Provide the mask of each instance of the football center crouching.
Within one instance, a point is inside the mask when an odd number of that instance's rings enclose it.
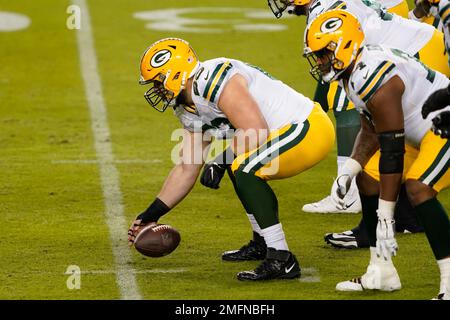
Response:
[[[246,211],[254,232],[255,240],[260,246],[249,251],[227,252],[223,254],[223,260],[264,260],[255,270],[238,272],[237,279],[253,281],[276,279],[292,279],[300,276],[300,266],[295,256],[289,249],[278,215],[278,200],[267,180],[288,178],[308,169],[324,159],[333,147],[335,137],[332,123],[320,106],[259,68],[235,59],[219,58],[200,62],[191,46],[184,39],[168,38],[154,43],[145,52],[141,61],[141,84],[150,86],[145,96],[151,106],[162,112],[169,108],[173,108],[184,129],[181,162],[176,164],[168,176],[156,199],[144,212],[137,216],[129,230],[129,241],[131,245],[137,234],[144,226],[156,222],[179,203],[190,191],[195,183],[203,165],[203,156],[201,163],[192,163],[191,158],[195,150],[193,141],[195,135],[205,135],[212,132],[219,138],[233,136],[230,148],[212,162],[205,165],[201,183],[212,188],[218,188],[220,180],[227,169],[231,176],[236,192]],[[202,139],[201,155],[211,142]]]

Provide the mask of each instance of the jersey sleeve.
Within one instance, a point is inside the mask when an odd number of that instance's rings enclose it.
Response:
[[[446,27],[449,25],[450,21],[450,0],[440,0],[438,10],[439,8],[439,16],[444,27]]]
[[[356,70],[351,77],[351,85],[354,92],[358,97],[365,104],[371,99],[378,89],[396,74],[396,67],[394,63],[390,61],[379,59],[381,60],[368,62],[360,61],[355,67]]]
[[[196,73],[193,85],[193,92],[196,97],[195,98],[200,100],[204,104],[216,106],[220,96],[229,79],[237,72],[230,61],[225,59],[209,66],[205,66]]]

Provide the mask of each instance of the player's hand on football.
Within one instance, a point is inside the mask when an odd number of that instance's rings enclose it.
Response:
[[[205,164],[200,180],[201,184],[209,188],[215,189],[219,189],[220,182],[223,177],[226,170],[226,166],[225,165],[221,165],[215,162],[213,162]]]
[[[427,117],[431,112],[439,110],[449,105],[450,105],[450,94],[448,88],[444,88],[436,91],[429,96],[425,102],[422,107],[422,115],[425,120]]]
[[[377,256],[382,257],[387,260],[391,257],[396,255],[398,249],[398,245],[395,236],[395,220],[391,219],[379,218],[378,221],[376,232],[377,239],[376,244],[376,250]]]
[[[344,199],[350,188],[351,182],[352,182],[352,178],[348,174],[344,174],[339,176],[334,180],[331,191],[331,196],[334,201],[338,206],[336,207],[339,209],[344,209],[345,205],[345,201]]]
[[[437,135],[445,139],[449,139],[450,137],[450,111],[444,111],[435,116],[432,120],[433,125],[432,126],[431,130]]]
[[[134,241],[140,230],[146,226],[153,224],[156,225],[156,222],[143,223],[142,221],[143,220],[138,217],[132,223],[128,231],[128,245],[131,246],[134,244]]]

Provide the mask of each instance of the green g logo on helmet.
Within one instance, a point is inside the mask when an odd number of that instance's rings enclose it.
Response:
[[[320,28],[321,32],[325,33],[329,33],[333,32],[337,30],[341,27],[343,22],[342,21],[341,19],[337,17],[333,17],[323,22]]]

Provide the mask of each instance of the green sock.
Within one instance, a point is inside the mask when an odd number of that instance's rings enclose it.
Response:
[[[334,112],[336,120],[337,153],[339,157],[340,156],[348,157],[351,155],[356,138],[360,130],[360,117],[359,112],[355,109],[348,110],[339,112]]]
[[[376,246],[376,230],[378,222],[378,218],[377,213],[379,197],[378,195],[372,196],[366,196],[360,193],[360,197],[362,206],[362,213],[364,222],[367,232],[369,240],[369,244],[372,248]]]
[[[429,242],[435,256],[437,260],[439,260],[450,256],[450,222],[447,213],[437,198],[433,198],[415,207],[415,210],[422,225],[423,226]]]
[[[251,173],[245,173],[241,171],[235,171],[236,185],[236,191],[248,214],[253,214],[260,228],[263,229],[279,223],[278,216],[278,202],[275,194],[267,182]]]

